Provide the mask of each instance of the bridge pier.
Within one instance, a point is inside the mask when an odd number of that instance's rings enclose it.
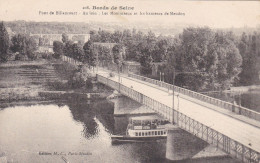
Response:
[[[114,115],[118,116],[125,115],[141,115],[152,114],[156,114],[155,111],[154,111],[139,103],[125,96],[121,96],[110,100],[111,101],[114,103]]]
[[[168,131],[166,147],[166,158],[169,160],[175,161],[182,160],[190,159],[191,158],[208,146],[208,143],[200,139],[181,129],[175,126],[172,126]]]

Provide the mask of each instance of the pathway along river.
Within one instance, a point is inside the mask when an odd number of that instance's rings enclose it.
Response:
[[[47,162],[54,163],[62,163],[66,162],[75,163],[89,162],[94,163],[94,162],[101,163],[101,162],[118,163],[149,162],[171,162],[165,159],[166,149],[166,140],[161,140],[156,142],[144,143],[133,143],[114,145],[111,144],[111,134],[116,134],[125,132],[127,122],[129,117],[115,117],[113,114],[113,104],[105,100],[101,101],[89,101],[85,103],[81,103],[76,101],[72,103],[57,103],[42,105],[22,106],[18,106],[6,108],[0,110],[0,158],[8,162],[29,163],[43,163]],[[220,163],[237,162],[230,158],[216,158],[214,159],[186,160],[181,162],[222,162]]]

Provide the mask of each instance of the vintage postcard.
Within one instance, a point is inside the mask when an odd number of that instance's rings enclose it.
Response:
[[[260,162],[260,1],[212,1],[170,0],[32,0],[0,0],[0,163],[113,163],[164,163],[173,162],[220,163]]]

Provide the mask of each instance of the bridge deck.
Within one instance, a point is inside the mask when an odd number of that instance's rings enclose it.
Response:
[[[184,98],[175,96],[175,108],[178,108],[179,112],[180,112],[202,123],[207,126],[208,126],[242,144],[256,151],[260,152],[260,128],[244,122],[235,118],[228,116],[220,112],[210,109],[207,107],[191,101]],[[172,107],[173,102],[172,99],[172,95],[165,91],[156,88],[142,82],[138,82],[136,79],[132,80],[126,77],[121,76],[121,84],[132,89],[141,93],[153,99],[157,100],[157,101],[170,107]],[[98,74],[105,77],[109,77],[107,72],[102,72]],[[110,77],[111,80],[118,82],[118,76]]]

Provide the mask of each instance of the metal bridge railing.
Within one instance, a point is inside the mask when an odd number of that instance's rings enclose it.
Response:
[[[259,163],[260,159],[260,153],[247,146],[244,145],[221,133],[213,129],[212,128],[201,123],[170,107],[163,104],[132,89],[110,79],[97,74],[97,80],[102,83],[118,91],[124,95],[129,97],[138,102],[152,109],[164,117],[167,118],[170,122],[174,123],[181,128],[202,139],[207,142],[216,146],[220,149],[231,155],[231,156],[240,160],[244,162],[255,163]]]
[[[260,121],[260,113],[241,106],[233,104],[229,102],[224,101],[199,93],[183,88],[176,86],[174,86],[174,91],[202,101],[207,102],[211,104],[228,110],[240,115],[242,115],[258,121]],[[169,90],[171,90],[173,89],[173,85],[160,81],[149,78],[134,74],[128,74],[128,76],[136,79],[150,83],[161,87],[166,88]]]
[[[256,163],[259,162],[260,155],[259,153],[244,145],[219,132],[195,120],[181,113],[176,111],[176,114],[178,114],[178,119],[175,121],[178,126],[183,129],[198,137],[207,142],[214,145],[218,148],[224,151],[233,157],[237,158],[243,162],[252,162]]]
[[[183,88],[176,86],[174,86],[174,91],[202,101],[206,102],[213,105],[226,109],[237,114],[242,115],[255,120],[260,121],[260,113],[241,106],[233,104],[229,102],[224,101],[199,93]],[[142,76],[134,74],[129,73],[128,76],[143,81],[168,89],[168,90],[172,90],[173,89],[173,85],[160,81],[149,78]],[[81,62],[77,61],[76,60],[66,56],[62,56],[61,58],[62,60],[70,63],[76,65],[82,64]]]

